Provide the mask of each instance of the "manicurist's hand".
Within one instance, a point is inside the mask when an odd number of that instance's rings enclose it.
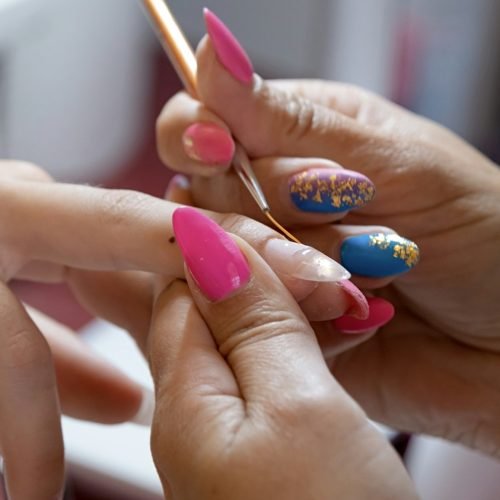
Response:
[[[227,29],[209,12],[206,17],[209,36],[202,41],[197,51],[199,100],[180,92],[166,106],[158,121],[158,149],[165,162],[179,172],[192,174],[191,195],[194,205],[212,210],[237,212],[259,218],[259,212],[232,170],[228,170],[234,146],[231,134],[246,148],[275,215],[303,241],[340,261],[353,275],[354,282],[364,289],[376,289],[375,294],[389,298],[396,306],[396,318],[369,342],[341,356],[330,356],[330,365],[337,378],[373,417],[400,428],[443,436],[499,456],[500,448],[500,316],[498,284],[500,280],[500,178],[497,166],[449,131],[364,90],[347,85],[323,81],[265,81],[255,75],[249,59]],[[407,274],[419,256],[415,246],[395,233],[413,239],[420,249],[421,263]],[[367,188],[367,179],[375,186],[377,193]]]
[[[401,461],[387,442],[369,423],[362,411],[330,374],[312,329],[292,296],[257,252],[243,241],[230,235],[195,209],[183,208],[174,212],[174,230],[186,263],[187,284],[179,280],[170,281],[155,304],[148,345],[149,359],[155,383],[157,401],[152,433],[152,450],[167,498],[179,500],[195,498],[228,499],[303,499],[307,498],[408,499],[417,498]]]

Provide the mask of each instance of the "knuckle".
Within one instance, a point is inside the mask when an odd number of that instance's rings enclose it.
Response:
[[[297,95],[290,95],[285,108],[286,111],[285,118],[287,124],[285,127],[285,134],[289,137],[299,140],[307,136],[316,128],[318,121],[318,108],[310,101]]]
[[[149,199],[147,195],[137,192],[125,190],[108,190],[104,189],[100,195],[100,212],[99,217],[100,221],[111,229],[127,225],[133,215],[142,211]]]
[[[253,297],[252,303],[242,307],[240,302],[236,307],[225,308],[225,315],[221,315],[215,320],[219,323],[216,328],[220,344],[220,352],[225,356],[229,356],[237,350],[247,347],[252,344],[283,336],[304,335],[304,323],[293,314],[287,311],[278,310],[264,295],[260,297]]]

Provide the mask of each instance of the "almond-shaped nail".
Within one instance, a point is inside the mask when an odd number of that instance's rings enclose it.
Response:
[[[211,301],[219,301],[224,299],[247,284],[251,276],[250,268],[245,257],[236,243],[220,226],[197,210],[189,207],[183,207],[174,211],[173,218],[173,227],[175,235],[186,264],[194,280],[204,295]]]
[[[334,282],[350,279],[350,273],[338,263],[317,250],[311,247],[281,239],[271,239],[265,244],[263,255],[268,263],[274,270],[283,274],[308,281],[327,282]]]
[[[233,34],[225,24],[212,12],[206,8],[204,10],[204,17],[207,30],[217,56],[220,62],[234,78],[244,84],[248,85],[252,84],[254,71],[251,61],[246,52]]]
[[[233,157],[235,149],[235,145],[231,134],[221,127],[215,124],[207,122],[199,122],[188,127],[185,131],[182,138],[184,149],[187,155],[192,159],[208,165],[228,165],[231,161]]]
[[[377,297],[370,297],[367,299],[369,307],[369,314],[367,318],[363,320],[357,319],[350,316],[344,316],[333,321],[333,323],[336,329],[343,333],[350,334],[362,334],[381,327],[387,324],[393,317],[395,312],[394,307],[391,303],[384,299]]]
[[[307,212],[320,213],[338,213],[362,207],[374,198],[375,192],[375,186],[367,177],[354,171],[323,168],[304,171],[294,175],[289,182],[289,190],[292,201],[299,210]]]
[[[406,272],[413,268],[419,261],[420,253],[418,246],[413,242],[396,234],[376,233],[356,235],[346,238],[341,247],[341,263],[354,274],[370,277],[388,277]]]

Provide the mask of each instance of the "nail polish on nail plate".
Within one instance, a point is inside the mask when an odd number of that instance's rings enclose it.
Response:
[[[289,180],[289,190],[292,201],[298,209],[305,212],[322,213],[338,213],[361,207],[373,199],[375,192],[374,184],[366,177],[354,171],[321,168],[323,169],[311,169],[295,175]]]
[[[250,268],[245,257],[236,243],[220,226],[197,210],[189,207],[184,207],[175,210],[173,216],[173,227],[176,238],[187,266],[194,280],[204,295],[211,301],[218,301],[222,300],[247,284],[251,276]]]
[[[396,234],[373,233],[375,234],[364,234],[346,238],[341,245],[341,264],[354,274],[370,277],[386,277],[403,273],[411,269],[419,262],[419,248],[415,243]]]
[[[369,307],[369,315],[367,319],[363,320],[358,319],[348,316],[344,316],[333,321],[334,327],[342,333],[351,334],[362,334],[381,327],[387,324],[393,317],[395,312],[394,307],[391,303],[381,298],[375,297],[370,297],[367,299]]]
[[[223,128],[215,124],[207,122],[199,122],[188,127],[185,131],[182,138],[184,149],[187,155],[192,159],[210,165],[228,165],[234,156],[235,146],[232,136]]]
[[[348,296],[350,304],[350,308],[345,312],[345,316],[356,318],[360,320],[364,320],[368,318],[369,314],[369,307],[367,299],[365,295],[351,282],[347,280],[339,282],[339,285],[347,296]]]
[[[334,282],[350,279],[350,273],[335,261],[317,250],[306,245],[296,243],[281,239],[271,239],[266,244],[263,251],[263,255],[273,270],[289,276],[309,281],[326,282]]]
[[[232,76],[243,84],[250,85],[253,81],[253,67],[249,57],[241,45],[236,38],[224,23],[212,12],[206,8],[204,10],[204,17],[207,30],[217,56],[220,62]]]

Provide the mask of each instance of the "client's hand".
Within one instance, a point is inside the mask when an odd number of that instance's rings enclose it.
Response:
[[[253,165],[276,216],[295,229],[297,237],[337,259],[355,275],[354,282],[364,288],[380,288],[382,278],[406,271],[415,260],[414,248],[397,238],[380,235],[389,231],[373,224],[388,226],[419,243],[422,259],[415,271],[397,277],[390,286],[378,289],[376,294],[391,298],[397,308],[396,319],[378,335],[355,350],[329,360],[336,376],[372,417],[405,430],[435,434],[500,455],[500,313],[498,284],[500,280],[500,177],[497,166],[448,130],[404,110],[364,90],[332,82],[312,81],[284,81],[266,82],[253,75],[250,62],[212,15],[207,16],[210,38],[204,38],[197,52],[200,102],[181,92],[168,103],[158,121],[159,150],[165,162],[178,171],[194,174],[191,195],[196,206],[221,211],[232,211],[259,217],[257,209],[232,171],[228,171],[232,142],[230,130],[254,160]],[[352,170],[369,177],[378,190],[374,201],[363,206],[359,178]],[[337,219],[350,208],[357,208],[338,224],[317,226]]]
[[[155,383],[157,402],[151,440],[154,459],[168,499],[303,499],[307,498],[382,499],[413,499],[416,494],[400,460],[385,439],[370,424],[362,411],[330,374],[312,329],[294,299],[258,253],[242,240],[229,235],[213,222],[194,209],[184,208],[174,212],[174,230],[187,266],[187,284],[179,280],[172,280],[156,301],[148,345],[149,359]]]

